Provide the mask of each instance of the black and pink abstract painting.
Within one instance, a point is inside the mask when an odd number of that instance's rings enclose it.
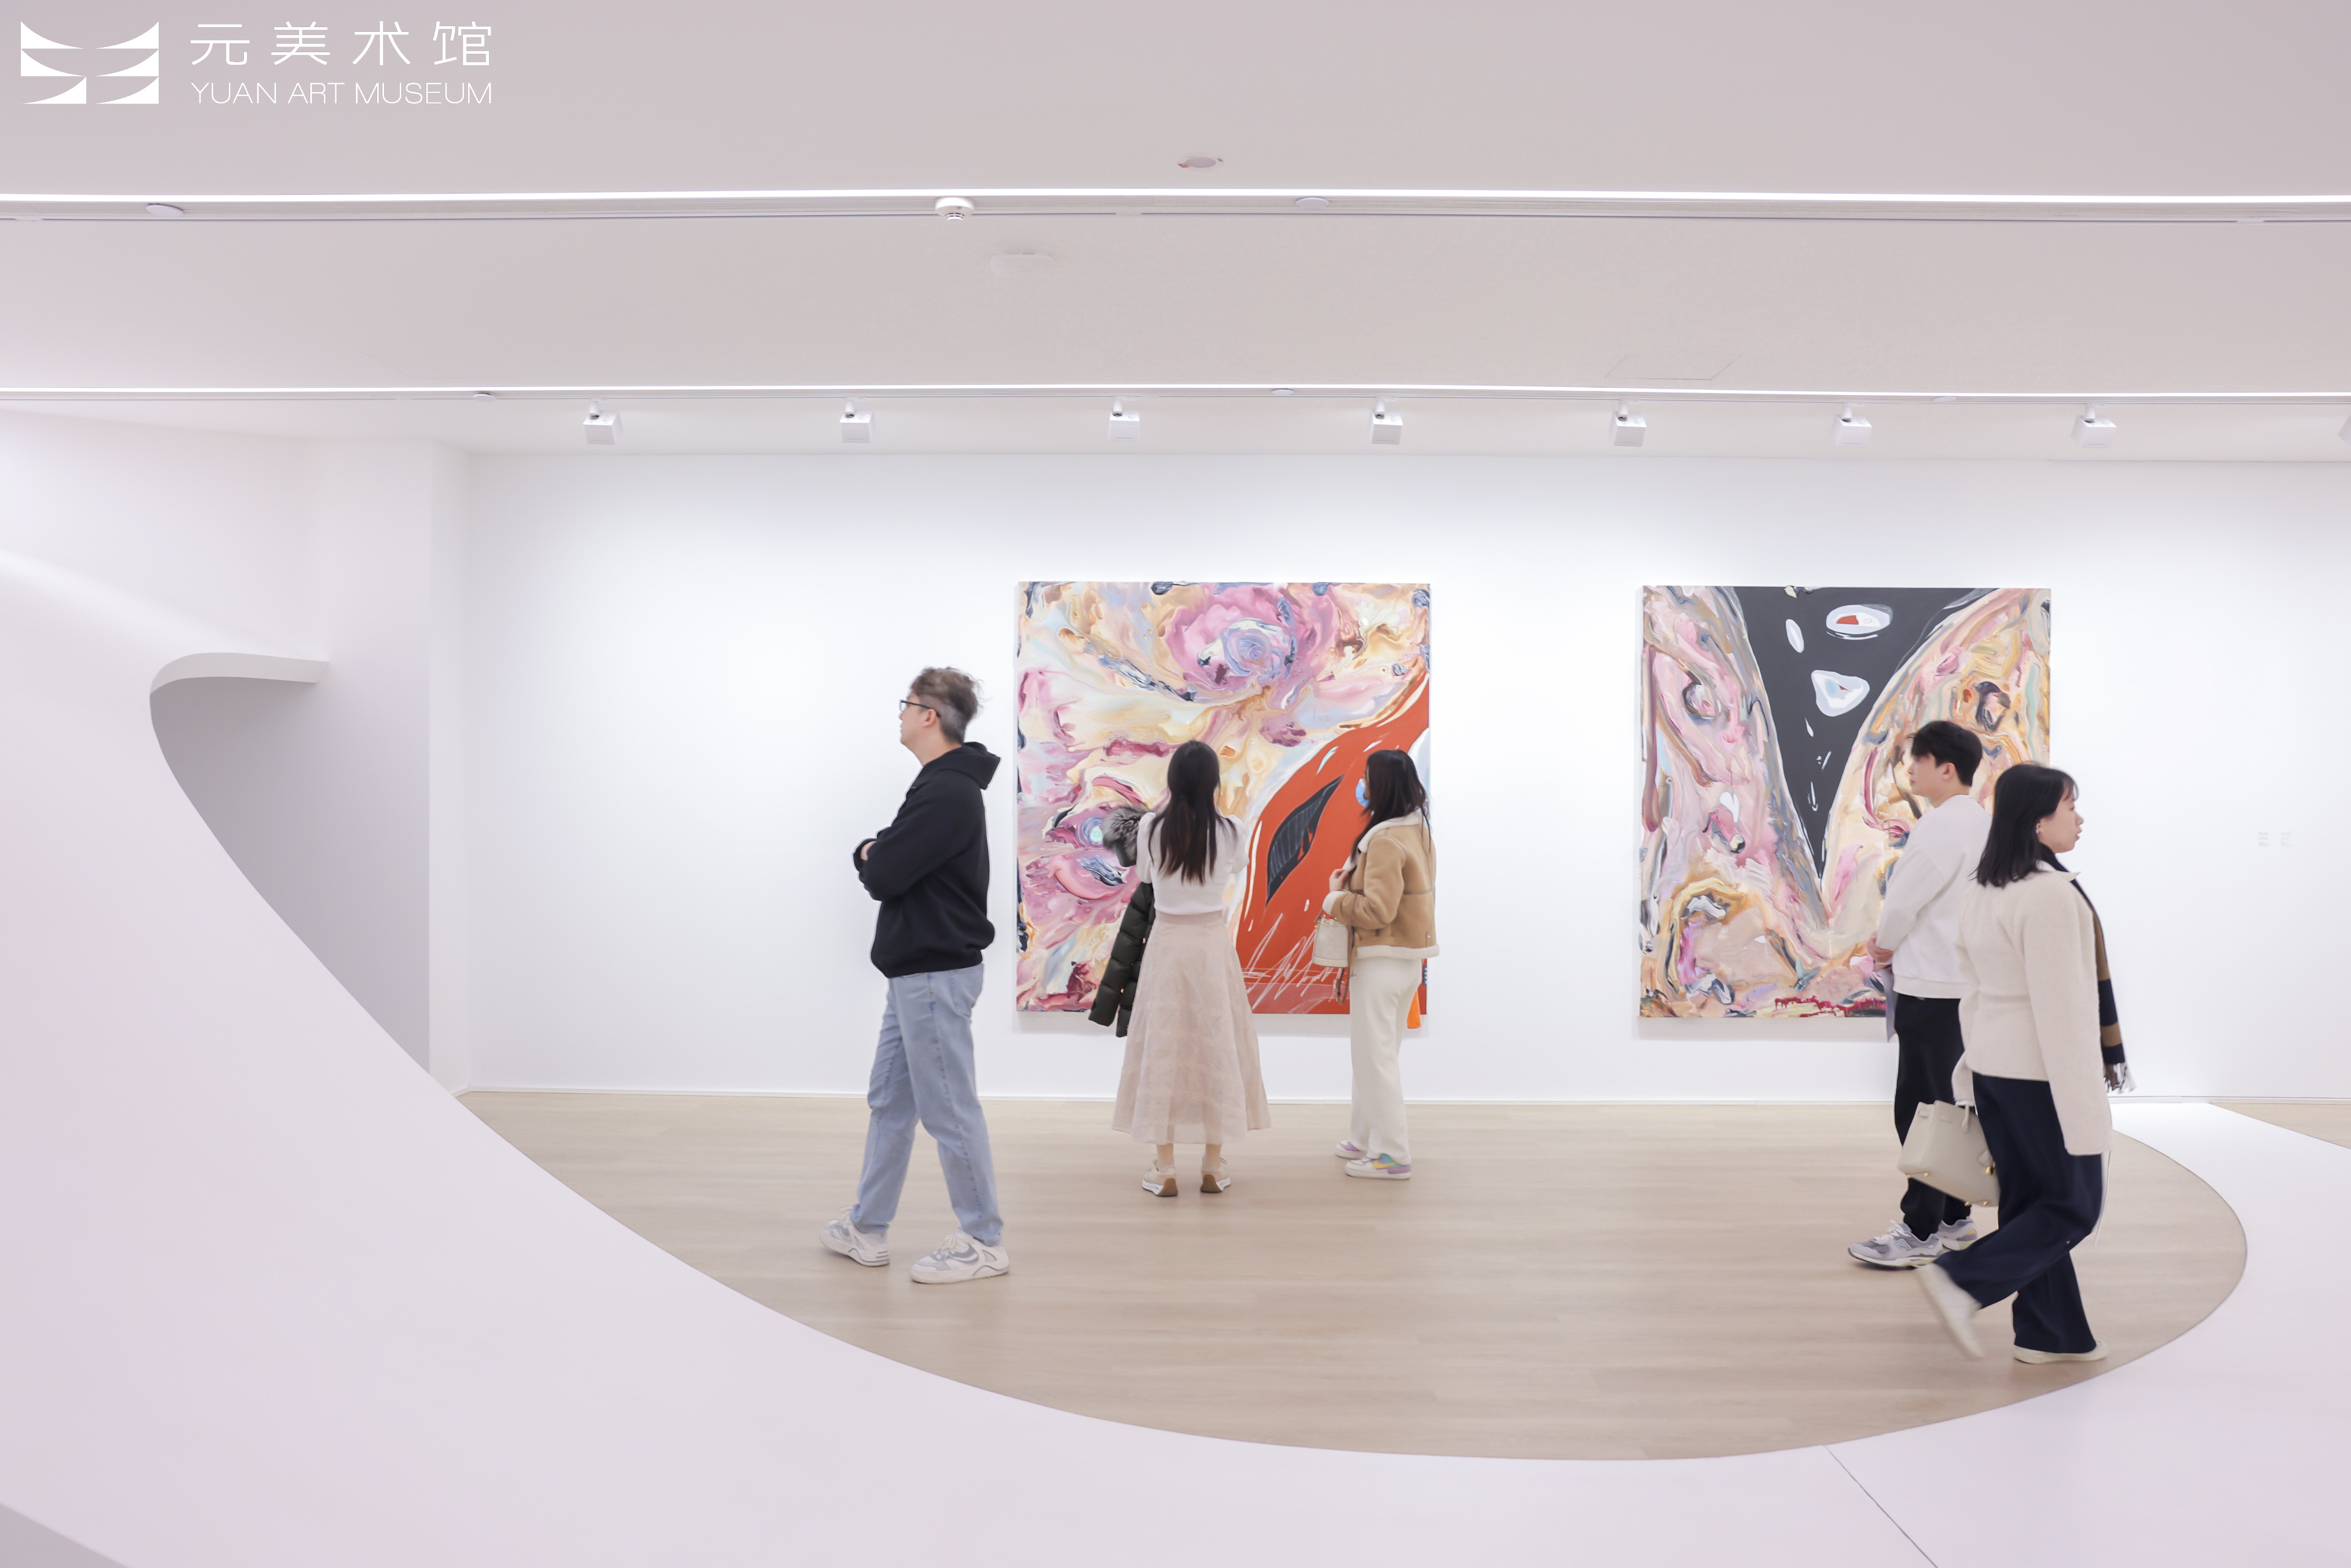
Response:
[[[2038,589],[1763,587],[1650,587],[1643,590],[1642,711],[1643,737],[1640,1013],[1663,1019],[1883,1015],[1886,979],[1867,956],[1886,881],[1923,808],[1907,791],[1906,738],[1926,721],[1949,718],[1976,732],[1987,750],[1972,792],[1987,804],[1997,776],[2014,762],[2046,762],[2050,735],[2049,591]]]

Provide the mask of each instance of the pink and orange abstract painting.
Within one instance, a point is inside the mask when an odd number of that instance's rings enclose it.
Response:
[[[1193,738],[1217,748],[1224,768],[1219,809],[1240,823],[1249,865],[1230,920],[1254,1010],[1264,1013],[1344,1012],[1339,972],[1311,966],[1311,935],[1330,874],[1352,850],[1363,815],[1359,793],[1368,754],[1386,747],[1410,750],[1427,771],[1429,597],[1426,584],[1039,581],[1020,585],[1018,634],[1018,1007],[1024,1011],[1082,1011],[1090,1007],[1134,881],[1102,839],[1106,815],[1119,808],[1159,805],[1169,753]]]
[[[2043,589],[1649,587],[1643,590],[1641,1015],[1666,1019],[1884,1015],[1886,979],[1867,956],[1886,879],[1924,804],[1907,793],[1906,738],[1926,721],[1946,718],[1970,728],[1986,747],[1971,793],[1988,807],[1994,780],[2010,764],[2047,761],[2050,732],[2049,592]]]

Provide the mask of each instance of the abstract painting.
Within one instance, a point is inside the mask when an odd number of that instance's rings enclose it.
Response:
[[[1103,843],[1104,817],[1120,807],[1155,808],[1163,799],[1167,756],[1193,738],[1217,748],[1224,769],[1218,810],[1239,822],[1248,870],[1229,915],[1253,1009],[1261,1013],[1344,1012],[1339,972],[1311,966],[1311,935],[1331,872],[1344,862],[1360,832],[1364,761],[1373,750],[1411,750],[1426,775],[1430,600],[1426,584],[1181,582],[1025,582],[1019,599],[1018,772],[1019,1008],[1025,1011],[1082,1011],[1090,1007],[1135,877]]]
[[[1643,812],[1640,1013],[1652,1017],[1883,1016],[1886,978],[1867,956],[1886,878],[1925,806],[1907,792],[1906,738],[1928,720],[1949,719],[1974,732],[1987,751],[1971,793],[1988,806],[1993,782],[2009,765],[2048,759],[2050,593],[2043,589],[1811,588],[1774,587],[1649,587],[1643,590]]]

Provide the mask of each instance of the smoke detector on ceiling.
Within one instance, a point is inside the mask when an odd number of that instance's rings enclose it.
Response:
[[[1177,167],[1197,171],[1210,169],[1220,165],[1225,160],[1217,156],[1196,153],[1181,161]]]

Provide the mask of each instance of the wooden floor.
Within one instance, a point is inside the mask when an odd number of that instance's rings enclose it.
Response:
[[[2110,1370],[2184,1332],[2225,1298],[2242,1269],[2242,1233],[2218,1195],[2168,1158],[2122,1139],[2105,1229],[2077,1256],[2094,1325],[2115,1354],[2102,1366],[2025,1367],[2006,1357],[2006,1308],[1984,1314],[1991,1358],[1969,1363],[1948,1343],[1909,1277],[1855,1265],[1844,1248],[1889,1222],[1898,1193],[1887,1113],[1877,1107],[1415,1106],[1415,1181],[1350,1180],[1328,1150],[1343,1130],[1343,1107],[1290,1104],[1231,1155],[1232,1191],[1155,1200],[1138,1188],[1144,1151],[1108,1130],[1106,1104],[989,1102],[1011,1272],[1006,1278],[946,1288],[913,1286],[905,1265],[954,1228],[931,1145],[919,1143],[887,1270],[860,1268],[819,1248],[814,1230],[852,1196],[863,1137],[862,1103],[830,1099],[474,1093],[465,1103],[541,1166],[656,1245],[773,1309],[893,1359],[1021,1398],[1122,1422],[1269,1443],[1437,1454],[1563,1458],[1727,1455],[1856,1437],[1991,1408]]]
[[[2346,1146],[2351,1146],[2351,1103],[2334,1102],[2216,1102],[2228,1109],[2294,1131]]]

